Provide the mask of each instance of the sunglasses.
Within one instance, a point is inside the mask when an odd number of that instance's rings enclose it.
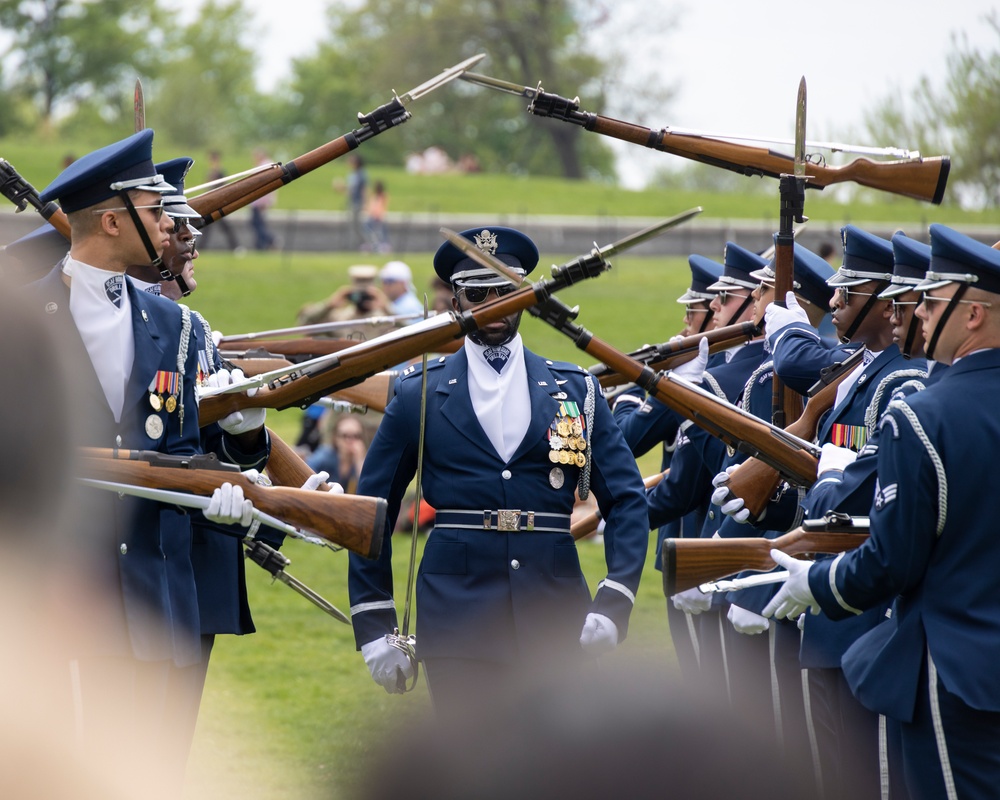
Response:
[[[849,304],[852,297],[869,297],[873,296],[874,292],[860,292],[855,290],[853,291],[847,286],[841,286],[836,289],[837,294],[845,305]]]
[[[164,212],[164,205],[162,201],[158,204],[144,205],[139,205],[133,206],[136,210],[147,209],[152,209],[154,219],[157,223],[161,220]],[[94,209],[91,213],[98,214],[102,214],[108,211],[127,211],[128,207],[111,207],[100,209]]]
[[[891,306],[892,314],[900,318],[906,311],[908,306],[915,306],[919,304],[919,301],[901,301],[892,299],[891,302]]]
[[[511,284],[504,284],[506,285],[489,287],[481,286],[465,286],[461,287],[461,291],[469,302],[476,304],[484,302],[491,291],[495,291],[498,298],[509,294],[516,290],[515,286]]]

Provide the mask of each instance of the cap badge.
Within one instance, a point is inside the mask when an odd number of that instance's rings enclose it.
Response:
[[[485,229],[480,233],[474,235],[474,244],[481,250],[494,256],[498,246],[497,235]]]

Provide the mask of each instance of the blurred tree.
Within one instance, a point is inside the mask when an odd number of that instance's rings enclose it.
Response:
[[[908,98],[896,90],[865,114],[865,132],[876,141],[890,142],[932,155],[946,153],[951,155],[952,165],[946,202],[955,198],[967,206],[1000,207],[1000,47],[984,52],[971,47],[965,35],[953,38],[953,52],[948,56],[946,84],[938,90],[927,77],[922,77]],[[1000,17],[995,11],[985,17],[984,21],[1000,39]]]
[[[603,113],[611,70],[619,66],[628,40],[603,40],[600,48],[587,43],[611,12],[598,0],[527,0],[515,4],[502,0],[448,0],[415,4],[407,0],[366,0],[354,10],[329,8],[330,37],[312,54],[295,60],[285,113],[290,135],[314,137],[308,147],[356,128],[355,112],[368,112],[390,99],[389,88],[402,92],[471,55],[485,52],[490,57],[474,69],[514,82],[534,87],[542,79],[549,91],[570,95],[587,90],[587,106]],[[397,131],[365,144],[365,158],[402,163],[406,154],[436,145],[456,159],[471,153],[486,171],[611,178],[614,174],[613,155],[607,141],[566,123],[534,117],[523,111],[527,101],[456,81],[450,86],[412,104],[413,118]],[[659,90],[646,84],[644,93],[655,102]],[[317,116],[330,123],[317,138]]]
[[[162,58],[163,14],[154,0],[0,0],[0,24],[12,34],[10,87],[33,99],[45,124],[51,124],[55,113],[64,105],[69,110],[81,104],[90,104],[106,118],[120,117],[125,111],[124,97],[130,97],[136,74],[156,75]]]

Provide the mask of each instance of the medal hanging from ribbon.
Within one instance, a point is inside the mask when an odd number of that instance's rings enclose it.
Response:
[[[575,402],[567,400],[560,402],[559,412],[550,425],[548,432],[550,450],[549,459],[553,464],[574,465],[581,468],[587,464],[587,442],[584,418]]]
[[[172,413],[176,408],[179,383],[179,373],[160,370],[156,373],[149,387],[149,402],[155,412],[165,408],[168,413]]]

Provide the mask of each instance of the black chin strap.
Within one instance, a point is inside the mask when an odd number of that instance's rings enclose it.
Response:
[[[741,316],[753,301],[752,292],[746,297],[736,312],[732,315],[730,319],[726,324],[728,326],[735,325]]]
[[[166,268],[163,264],[162,257],[158,255],[139,216],[138,212],[127,192],[121,192],[121,196],[147,252],[147,254],[150,258],[150,265],[158,270],[162,280],[172,280],[173,276]]]
[[[879,301],[878,295],[889,286],[889,281],[880,281],[875,289],[869,297],[864,306],[859,310],[851,324],[841,338],[841,342],[846,344],[851,341],[854,335],[867,315],[875,304]]]
[[[697,333],[701,333],[705,332],[708,328],[710,323],[714,316],[714,311],[709,307],[705,316],[704,320]]]
[[[912,359],[912,348],[918,326],[919,320],[915,315],[912,315],[910,324],[909,324],[906,337],[901,352],[902,356],[906,359]]]
[[[937,344],[939,337],[951,315],[958,306],[958,302],[963,296],[969,287],[970,284],[960,283],[957,291],[946,306],[932,335],[930,341],[925,344],[925,356],[928,361],[933,360],[933,354]]]

